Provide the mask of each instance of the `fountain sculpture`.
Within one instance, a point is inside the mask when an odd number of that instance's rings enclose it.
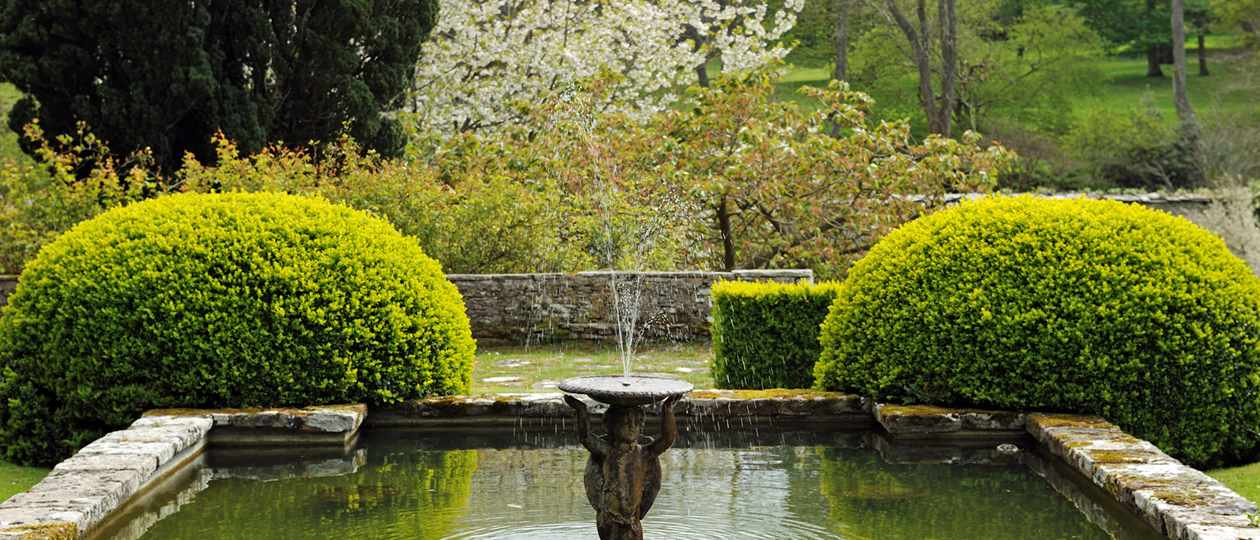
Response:
[[[650,509],[661,486],[661,469],[659,458],[676,440],[677,428],[672,406],[694,386],[684,381],[660,377],[628,376],[599,376],[568,379],[559,386],[561,390],[574,394],[583,394],[609,406],[603,417],[607,435],[597,436],[591,433],[589,413],[586,403],[570,394],[564,400],[576,411],[579,440],[590,454],[585,471],[584,481],[588,500],[597,513],[597,529],[601,540],[643,540],[641,520]],[[645,417],[644,405],[660,400],[661,431],[655,439],[641,435]]]

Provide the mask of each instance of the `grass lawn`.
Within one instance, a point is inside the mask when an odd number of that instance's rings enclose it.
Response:
[[[48,473],[49,469],[19,466],[0,461],[0,501],[7,499],[13,495],[28,489],[45,477]]]
[[[1209,475],[1221,482],[1236,492],[1254,502],[1260,502],[1260,462],[1247,465],[1207,471]]]
[[[1192,40],[1188,45],[1188,92],[1198,113],[1209,117],[1214,114],[1247,115],[1260,122],[1260,103],[1255,98],[1255,85],[1238,84],[1244,77],[1251,76],[1255,81],[1260,78],[1249,74],[1246,58],[1255,52],[1240,51],[1237,38],[1231,35],[1209,36],[1207,43],[1209,54],[1208,67],[1211,75],[1204,77],[1198,76],[1197,45]],[[1074,96],[1073,115],[1082,115],[1092,108],[1098,107],[1121,111],[1133,109],[1148,99],[1171,123],[1176,121],[1171,86],[1172,65],[1164,66],[1165,79],[1146,78],[1146,59],[1136,55],[1113,55],[1100,57],[1092,60],[1102,79],[1094,90]],[[830,81],[831,65],[795,65],[776,84],[776,96],[813,106],[813,102],[798,93],[800,86],[824,87]],[[894,102],[886,97],[882,100],[880,94],[871,94],[876,102],[876,114],[880,112],[880,104]],[[909,94],[896,97],[902,100],[913,96],[914,88],[908,88]],[[866,90],[859,85],[855,89]]]
[[[8,83],[0,83],[0,161],[7,158],[18,159],[28,159],[19,147],[17,135],[8,128],[8,114],[12,107],[21,97],[21,93],[12,85]]]
[[[1097,60],[1096,65],[1104,78],[1095,95],[1077,97],[1075,111],[1078,115],[1092,107],[1120,110],[1132,109],[1147,100],[1171,121],[1176,120],[1171,88],[1171,66],[1165,66],[1165,79],[1147,78],[1145,60],[1141,58],[1110,57]],[[1222,60],[1210,57],[1208,65],[1211,75],[1205,77],[1197,75],[1197,64],[1191,64],[1187,78],[1188,91],[1196,111],[1205,116],[1217,114],[1244,115],[1260,120],[1260,104],[1254,98],[1254,87],[1238,84],[1241,79],[1248,76],[1245,64],[1238,59]]]
[[[472,394],[511,392],[556,392],[555,385],[569,377],[592,375],[618,375],[623,372],[617,349],[597,344],[579,343],[562,343],[551,345],[529,346],[486,346],[478,348],[473,378]],[[653,345],[638,351],[631,370],[637,374],[665,375],[687,380],[699,388],[713,388],[713,381],[709,366],[712,355],[708,342],[696,343]]]

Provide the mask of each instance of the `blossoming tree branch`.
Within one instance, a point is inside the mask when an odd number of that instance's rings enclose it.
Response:
[[[421,129],[449,132],[486,130],[523,120],[529,107],[549,94],[567,92],[578,81],[609,72],[619,74],[616,90],[607,95],[606,109],[640,116],[664,109],[678,99],[677,89],[706,81],[710,64],[724,71],[749,70],[783,58],[789,50],[780,40],[793,26],[805,0],[786,0],[782,8],[771,12],[765,2],[739,0],[441,0],[439,24],[423,47],[412,103]]]

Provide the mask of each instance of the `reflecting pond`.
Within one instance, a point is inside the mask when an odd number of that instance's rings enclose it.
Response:
[[[581,480],[587,455],[568,433],[514,433],[510,428],[500,433],[370,431],[348,452],[276,450],[213,450],[139,502],[95,536],[99,538],[183,540],[267,539],[580,539],[597,537]],[[662,457],[664,476],[660,495],[644,523],[648,539],[722,538],[883,539],[1057,539],[1145,538],[1152,534],[1132,516],[1109,507],[1033,452],[1002,456],[989,444],[973,448],[896,446],[871,433],[729,432],[709,434],[692,432]]]

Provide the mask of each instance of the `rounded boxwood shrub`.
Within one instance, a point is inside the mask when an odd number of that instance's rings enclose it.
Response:
[[[860,392],[895,401],[1098,414],[1194,465],[1211,465],[1251,456],[1260,440],[1260,281],[1217,237],[1182,218],[1138,206],[1099,200],[993,197],[945,210],[909,223],[887,236],[853,267],[821,329],[823,351],[815,371],[817,387]]]
[[[467,392],[475,347],[460,293],[445,278],[438,263],[423,254],[414,239],[403,236],[384,220],[318,199],[278,194],[172,195],[113,210],[78,225],[44,248],[26,269],[0,320],[0,444],[7,459],[27,463],[52,463],[106,431],[130,424],[145,409],[171,407],[291,406],[345,402],[388,403],[428,395]]]

